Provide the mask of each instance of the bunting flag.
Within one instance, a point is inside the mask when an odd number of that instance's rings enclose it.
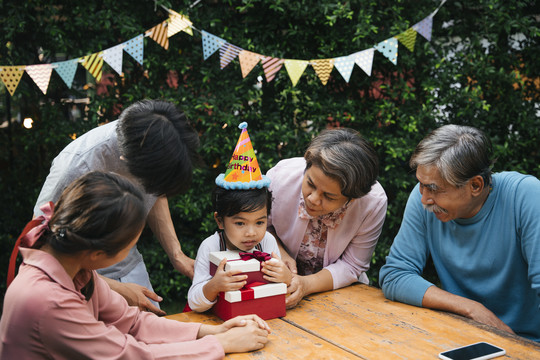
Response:
[[[311,62],[312,66],[319,77],[323,85],[326,85],[329,78],[334,65],[334,59],[322,59],[318,60],[311,60]]]
[[[46,94],[50,80],[51,74],[53,69],[51,64],[40,64],[36,65],[30,65],[26,66],[26,71],[43,93]]]
[[[181,31],[185,32],[192,36],[193,36],[192,26],[192,22],[187,17],[169,9],[170,16],[169,17],[169,23],[167,29],[167,37],[171,38],[170,37]]]
[[[108,49],[103,51],[103,60],[114,70],[120,75],[122,74],[123,70],[122,71],[123,63],[123,53],[124,45],[120,44]]]
[[[96,80],[98,83],[101,79],[102,75],[103,60],[102,53],[104,52],[94,53],[95,54],[88,55],[82,58],[83,60],[82,64],[90,73]]]
[[[376,49],[380,52],[387,58],[395,65],[397,64],[398,48],[398,43],[397,38],[393,37],[388,39],[381,42],[375,46],[375,50]]]
[[[417,33],[413,28],[409,28],[409,29],[402,33],[396,36],[396,38],[412,52],[414,52],[414,48],[417,35]]]
[[[243,78],[245,78],[251,71],[259,62],[261,58],[261,55],[256,53],[251,52],[246,50],[242,50],[238,55],[241,69]]]
[[[374,49],[372,48],[370,49],[364,50],[356,53],[352,55],[355,59],[355,63],[369,76],[371,76],[372,66],[374,54]]]
[[[219,50],[220,52],[220,69],[222,69],[226,67],[232,60],[234,60],[243,49],[239,47],[226,42],[223,46],[221,46]]]
[[[201,31],[202,37],[203,52],[204,60],[205,60],[209,57],[226,43],[226,41],[218,37],[203,30]]]
[[[304,60],[285,60],[284,63],[287,71],[294,87],[305,70],[306,67],[308,66],[309,62]]]
[[[165,49],[168,50],[169,45],[168,32],[168,21],[165,21],[161,23],[146,31],[144,35],[148,36],[156,42]]]
[[[349,82],[350,78],[355,62],[355,60],[354,55],[348,55],[350,56],[346,56],[335,58],[334,61],[334,65],[335,67],[339,72],[347,83]]]
[[[71,89],[73,81],[80,59],[74,59],[58,62],[52,64],[56,71],[68,87]]]
[[[266,79],[268,83],[272,81],[281,68],[282,68],[284,60],[278,58],[268,57],[263,57],[261,61],[262,63],[263,69]]]
[[[433,14],[432,14],[416,24],[412,26],[412,28],[423,36],[427,41],[431,41],[432,28],[433,18]]]
[[[144,36],[145,35],[141,34],[136,37],[124,43],[123,42],[124,48],[124,50],[130,55],[138,62],[142,65],[143,64],[144,46]]]
[[[17,87],[24,72],[25,66],[2,66],[0,69],[0,77],[4,84],[12,97]]]

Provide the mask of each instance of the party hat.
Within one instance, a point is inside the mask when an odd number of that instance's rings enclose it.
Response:
[[[262,174],[249,136],[247,130],[247,123],[243,122],[238,126],[242,131],[225,173],[218,176],[215,181],[217,185],[223,188],[231,190],[245,190],[259,188],[268,187],[271,180]]]

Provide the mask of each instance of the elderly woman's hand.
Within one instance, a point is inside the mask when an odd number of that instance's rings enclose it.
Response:
[[[294,308],[301,301],[305,295],[305,290],[304,277],[299,275],[294,274],[292,278],[291,283],[287,288],[286,307],[288,309]]]

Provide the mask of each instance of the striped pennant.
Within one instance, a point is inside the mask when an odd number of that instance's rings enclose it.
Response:
[[[243,49],[235,45],[229,43],[225,43],[224,45],[220,47],[220,68],[222,69],[226,67],[232,60],[234,60]]]
[[[167,36],[170,37],[181,31],[185,32],[192,36],[193,36],[193,32],[191,27],[193,23],[187,17],[169,9],[170,15],[168,20],[169,22],[167,29]]]
[[[270,57],[263,57],[262,59],[262,63],[263,69],[266,79],[268,83],[272,81],[283,66],[284,60],[282,59]]]
[[[46,94],[48,87],[51,75],[53,69],[51,64],[39,64],[37,65],[32,65],[26,66],[26,71],[28,74],[44,94]]]
[[[12,97],[17,87],[24,72],[25,66],[2,66],[0,69],[0,77],[4,84]]]
[[[311,60],[312,66],[319,77],[323,85],[326,85],[330,76],[332,70],[334,65],[334,59],[323,59],[319,60]]]
[[[168,50],[169,45],[168,34],[168,21],[165,21],[161,23],[146,31],[145,35],[149,36],[152,39],[165,49]]]
[[[99,52],[83,57],[83,61],[82,64],[90,73],[96,80],[98,83],[101,79],[102,75],[103,61],[102,52]]]

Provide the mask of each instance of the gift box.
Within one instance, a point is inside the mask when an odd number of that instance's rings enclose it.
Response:
[[[263,283],[269,283],[263,278],[263,274],[261,271],[261,262],[268,258],[268,254],[256,251],[252,253],[245,253],[238,251],[233,251],[230,250],[226,251],[210,252],[210,275],[214,276],[218,266],[223,259],[227,258],[227,263],[225,267],[225,271],[234,270],[240,270],[243,274],[248,276],[247,281],[247,285],[254,282]]]
[[[244,315],[255,314],[265,320],[286,316],[285,298],[287,289],[286,283],[256,283],[247,284],[243,289],[235,291],[229,291],[220,293],[216,303],[213,307],[213,312],[224,321],[240,315]]]

